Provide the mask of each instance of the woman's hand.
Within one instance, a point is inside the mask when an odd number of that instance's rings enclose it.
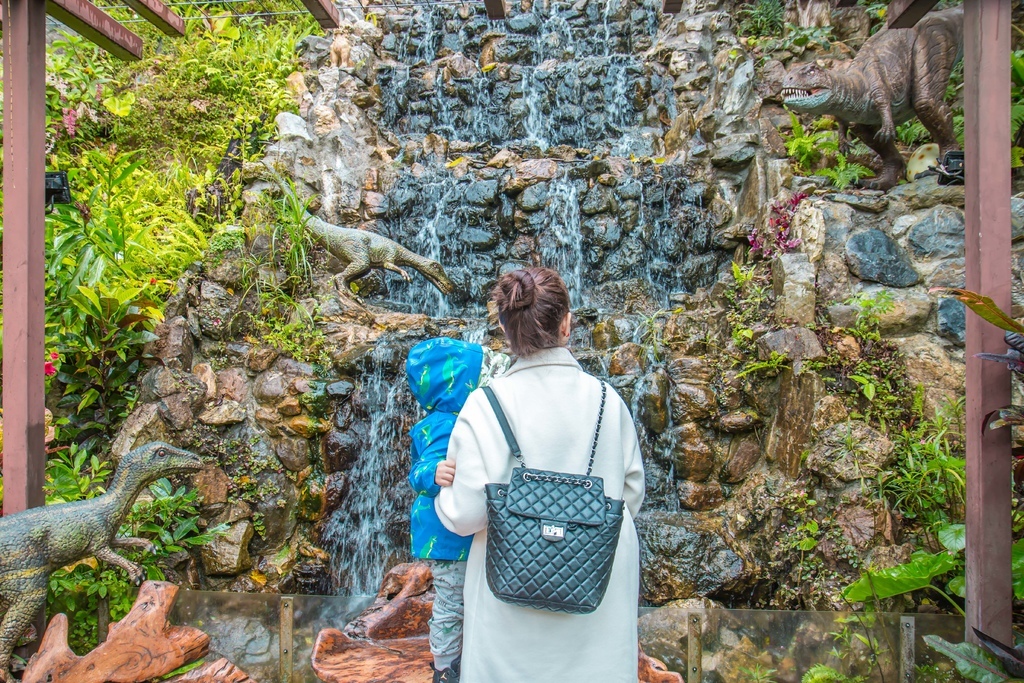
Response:
[[[442,487],[447,487],[453,485],[456,467],[454,462],[445,460],[438,463],[435,473],[435,483]]]

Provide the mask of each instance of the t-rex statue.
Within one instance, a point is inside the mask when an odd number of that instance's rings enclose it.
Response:
[[[863,185],[872,189],[886,190],[896,185],[903,174],[906,163],[895,145],[896,126],[917,115],[943,153],[958,146],[953,127],[952,111],[944,99],[951,72],[963,55],[963,13],[960,7],[927,14],[915,27],[906,29],[883,29],[867,40],[853,60],[837,63],[829,70],[811,62],[796,66],[786,74],[782,86],[785,105],[795,111],[831,115],[840,120],[844,140],[846,125],[882,158],[883,168],[877,177]]]
[[[0,610],[5,610],[0,626],[0,680],[13,683],[9,668],[11,654],[19,639],[45,604],[49,575],[57,569],[90,557],[115,565],[125,570],[137,586],[145,579],[144,569],[115,553],[112,548],[142,548],[150,551],[153,546],[149,540],[116,536],[136,497],[145,486],[162,477],[200,470],[204,464],[196,454],[159,442],[153,442],[132,450],[121,459],[106,493],[92,499],[36,508],[0,518]]]
[[[306,224],[311,233],[330,253],[348,264],[339,276],[346,287],[353,281],[365,275],[374,267],[396,272],[408,282],[412,277],[400,266],[408,266],[418,271],[446,296],[455,289],[440,263],[419,255],[391,240],[373,232],[336,226],[310,214]]]

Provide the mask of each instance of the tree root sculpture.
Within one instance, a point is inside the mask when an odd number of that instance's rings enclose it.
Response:
[[[168,674],[206,655],[209,650],[210,639],[205,633],[195,628],[169,625],[167,618],[180,589],[172,583],[147,581],[142,586],[131,610],[123,619],[111,625],[107,640],[83,657],[73,653],[67,644],[68,624],[66,615],[58,614],[52,618],[43,637],[40,650],[29,661],[21,683],[143,683]],[[248,675],[223,658],[171,679],[175,683],[252,683]]]

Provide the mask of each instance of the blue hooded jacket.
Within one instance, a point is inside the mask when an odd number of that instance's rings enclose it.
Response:
[[[479,384],[484,355],[481,345],[442,337],[421,342],[411,349],[406,362],[406,373],[412,393],[427,413],[426,417],[414,425],[410,433],[412,440],[412,462],[409,477],[410,484],[418,495],[411,510],[411,533],[412,553],[416,558],[455,561],[467,560],[472,538],[455,535],[442,525],[435,511],[434,499],[441,490],[434,480],[438,463],[446,459],[449,440],[458,415],[469,395]]]

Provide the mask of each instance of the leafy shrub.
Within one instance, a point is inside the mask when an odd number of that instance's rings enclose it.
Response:
[[[819,174],[831,180],[834,187],[840,190],[844,190],[863,178],[875,175],[870,169],[860,164],[848,162],[846,156],[841,153],[836,153],[836,166],[834,166],[822,169]]]
[[[754,3],[743,7],[737,13],[739,20],[739,34],[744,35],[758,37],[781,34],[784,27],[785,7],[781,0],[758,0]]]
[[[817,664],[807,671],[801,679],[801,683],[865,683],[866,679],[862,676],[851,677],[843,674],[828,666],[821,664]]]
[[[809,130],[804,127],[795,113],[790,112],[791,124],[791,132],[784,135],[787,153],[794,161],[798,172],[806,174],[811,173],[817,164],[827,155],[836,153],[838,149],[838,137],[834,127],[834,121],[822,117],[816,120]]]
[[[92,498],[105,492],[104,481],[114,472],[109,462],[100,460],[96,455],[91,455],[83,448],[79,448],[77,444],[71,444],[67,449],[59,449],[47,459],[44,488],[47,504],[55,504],[73,502]]]
[[[153,327],[162,317],[156,304],[142,296],[143,288],[111,287],[99,284],[94,288],[79,285],[77,292],[69,296],[60,319],[56,324],[59,348],[66,360],[56,378],[65,386],[59,406],[70,411],[68,434],[84,445],[98,442],[111,434],[117,423],[128,415],[137,398],[137,390],[133,382],[141,366],[144,344],[156,338],[152,331]]]

